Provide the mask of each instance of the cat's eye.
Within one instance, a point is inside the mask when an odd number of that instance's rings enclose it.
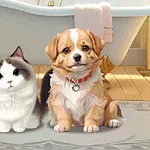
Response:
[[[3,76],[0,72],[0,81],[3,77]]]
[[[70,52],[70,51],[69,47],[65,47],[62,52],[62,53],[66,54]]]
[[[20,70],[19,69],[15,69],[13,72],[13,75],[18,76],[20,75]]]
[[[89,51],[90,48],[88,47],[90,46],[84,45],[82,46],[82,50],[86,52]]]

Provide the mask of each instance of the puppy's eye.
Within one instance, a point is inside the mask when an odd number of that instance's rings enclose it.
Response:
[[[0,81],[3,77],[3,76],[0,72]]]
[[[62,52],[65,54],[69,53],[70,51],[69,47],[65,47],[67,48],[64,48]]]
[[[18,76],[20,75],[20,70],[19,69],[15,69],[13,72],[13,75]]]
[[[89,51],[90,48],[88,47],[90,46],[84,45],[82,46],[82,50],[86,52]]]

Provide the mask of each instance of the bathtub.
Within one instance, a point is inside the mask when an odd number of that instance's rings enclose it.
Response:
[[[74,6],[72,5],[57,7],[50,7],[38,6],[14,0],[4,0],[0,2],[0,57],[3,57],[7,55],[10,55],[17,46],[20,45],[24,51],[25,55],[32,64],[42,65],[43,64],[49,64],[49,61],[47,57],[44,52],[45,47],[54,37],[57,33],[70,28],[74,28]],[[113,42],[107,44],[102,53],[109,56],[113,64],[118,65],[120,64],[126,55],[131,44],[137,33],[145,20],[150,14],[150,6],[123,7],[119,6],[112,6],[113,26]]]

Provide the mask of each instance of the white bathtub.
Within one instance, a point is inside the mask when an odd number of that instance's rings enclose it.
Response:
[[[49,62],[47,57],[44,52],[45,47],[52,39],[57,33],[69,28],[74,28],[74,5],[67,6],[55,7],[45,7],[24,3],[20,1],[10,0],[4,0],[0,2],[0,58],[10,54],[19,44],[23,48],[26,57],[34,64],[48,64]],[[116,65],[120,64],[124,58],[132,42],[143,23],[148,15],[150,15],[150,6],[142,6],[138,7],[112,7],[113,23],[113,42],[106,45],[105,49],[104,49],[103,53],[108,55],[113,63]]]

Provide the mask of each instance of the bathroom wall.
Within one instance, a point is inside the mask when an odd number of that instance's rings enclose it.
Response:
[[[147,44],[146,41],[147,43],[147,39],[148,25],[148,20],[146,20],[141,28],[138,33],[131,46],[131,48],[146,49]]]
[[[126,56],[121,64],[122,65],[133,65],[135,66],[146,65],[146,54],[147,46],[148,26],[148,18],[144,23],[140,30],[139,31],[132,44],[130,47],[130,48]]]

